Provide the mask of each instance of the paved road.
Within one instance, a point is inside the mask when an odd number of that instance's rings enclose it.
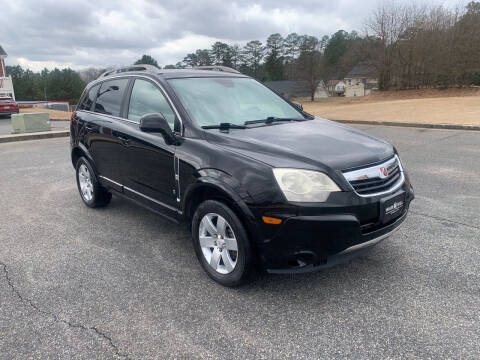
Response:
[[[480,133],[363,126],[370,133],[384,137],[396,145],[411,176],[417,195],[406,223],[395,235],[365,255],[345,264],[318,273],[294,276],[262,275],[253,284],[237,289],[222,288],[208,279],[198,265],[187,231],[125,201],[115,198],[107,209],[91,210],[82,204],[76,191],[73,170],[69,162],[67,138],[0,144],[0,358],[16,359],[73,358],[87,359],[142,358],[201,358],[224,359],[294,358],[359,359],[439,358],[478,359],[480,355],[480,161]]]
[[[0,135],[7,135],[12,133],[11,118],[6,116],[0,116]],[[52,130],[57,130],[68,129],[69,125],[69,121],[51,121],[51,124]]]

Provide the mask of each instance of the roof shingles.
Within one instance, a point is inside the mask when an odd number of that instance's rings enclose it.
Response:
[[[355,66],[345,77],[345,79],[360,78],[376,78],[377,76],[376,70],[373,66],[366,64],[362,64],[360,63]]]

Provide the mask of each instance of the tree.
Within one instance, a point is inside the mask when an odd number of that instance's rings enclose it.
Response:
[[[105,72],[105,69],[102,69],[91,67],[88,68],[80,71],[79,74],[82,80],[86,83],[88,83],[96,79],[104,72]]]
[[[269,36],[267,40],[266,47],[265,72],[267,80],[279,80],[283,79],[283,67],[284,40],[280,34],[276,33]]]
[[[297,70],[298,78],[306,82],[310,93],[311,101],[314,101],[314,96],[317,88],[321,81],[322,69],[322,54],[317,50],[313,50],[309,51],[303,51],[301,52],[297,62]]]
[[[359,44],[362,40],[354,30],[350,33],[343,30],[339,30],[330,37],[326,42],[323,52],[325,63],[325,80],[336,79],[342,79],[355,65],[363,60],[358,50]]]
[[[147,64],[159,67],[158,63],[157,62],[154,58],[149,55],[144,54],[143,56],[134,63],[135,65],[140,64]]]
[[[212,59],[210,53],[211,52],[207,49],[202,49],[204,50],[196,50],[196,53],[195,53],[197,61],[198,66],[208,66],[212,65]]]
[[[315,36],[303,35],[299,37],[300,44],[299,48],[300,52],[310,52],[318,49],[319,41]]]
[[[387,89],[391,87],[394,79],[393,72],[393,65],[400,39],[409,26],[409,15],[410,10],[404,5],[399,5],[393,2],[387,2],[381,4],[373,13],[372,17],[366,22],[367,36],[370,42],[367,52],[370,58],[369,62],[378,69],[379,75],[380,88]]]
[[[265,48],[260,41],[254,40],[249,42],[245,45],[243,49],[243,53],[245,61],[245,64],[250,73],[253,77],[258,78],[259,76],[260,65],[265,53]]]
[[[283,47],[284,49],[285,69],[284,74],[287,74],[288,78],[293,79],[295,78],[295,67],[294,63],[298,56],[300,52],[300,47],[301,39],[299,35],[295,33],[291,33],[284,39],[284,43]]]
[[[300,51],[300,38],[297,33],[292,33],[287,35],[287,36],[284,40],[283,49],[284,47],[284,55],[287,60],[291,62],[291,61],[295,60],[298,56]]]
[[[51,71],[44,69],[39,73],[35,73],[28,69],[24,70],[19,66],[12,67],[8,66],[6,71],[11,75],[17,99],[22,100],[50,100],[67,101],[72,104],[76,104],[85,86],[85,82],[81,78],[78,72],[68,68],[60,70],[56,68]]]
[[[228,44],[220,42],[215,42],[212,46],[211,53],[210,51],[212,58],[214,66],[215,65],[226,66],[231,67],[232,65],[230,49],[230,47]]]
[[[243,61],[243,57],[242,52],[238,44],[234,44],[234,45],[230,47],[230,57],[231,63],[233,68],[238,69],[240,68],[241,64]]]
[[[343,30],[340,30],[335,33],[332,36],[329,40],[325,48],[325,53],[324,51],[325,58],[328,64],[333,65],[338,64],[348,49],[350,42],[349,33]]]
[[[194,53],[189,53],[191,54],[187,54],[183,60],[183,64],[187,67],[193,67],[198,66],[198,59],[196,54]]]

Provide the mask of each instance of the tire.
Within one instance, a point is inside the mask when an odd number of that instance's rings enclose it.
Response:
[[[221,202],[212,200],[207,200],[200,204],[196,210],[192,220],[192,236],[194,248],[199,261],[207,274],[214,280],[223,286],[232,287],[238,286],[250,280],[254,270],[254,261],[253,250],[245,228],[239,218],[228,206]],[[205,219],[209,219],[210,223],[213,227],[206,226],[209,222]]]
[[[85,205],[92,208],[104,207],[109,204],[112,196],[108,191],[99,184],[96,174],[89,162],[85,157],[80,157],[77,162],[76,167],[76,174],[77,186],[81,198]]]

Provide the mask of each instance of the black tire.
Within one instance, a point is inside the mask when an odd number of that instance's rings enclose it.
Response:
[[[252,247],[246,229],[238,217],[228,206],[221,202],[213,200],[207,200],[200,204],[197,208],[193,217],[191,227],[193,243],[197,257],[206,273],[214,280],[223,286],[232,287],[238,286],[246,282],[251,279],[254,272],[254,256]],[[199,234],[200,223],[204,216],[212,213],[217,214],[224,218],[233,232],[237,242],[238,250],[236,257],[236,265],[230,273],[226,274],[219,273],[208,263],[206,258],[203,253],[200,245]]]
[[[102,187],[98,181],[97,175],[87,159],[84,157],[80,157],[77,162],[76,167],[76,175],[77,187],[79,191],[80,196],[85,205],[92,208],[104,207],[110,203],[112,196],[112,194]],[[88,198],[82,193],[79,176],[80,169],[83,165],[87,168],[91,178],[91,182],[93,189],[91,193],[91,199]]]

